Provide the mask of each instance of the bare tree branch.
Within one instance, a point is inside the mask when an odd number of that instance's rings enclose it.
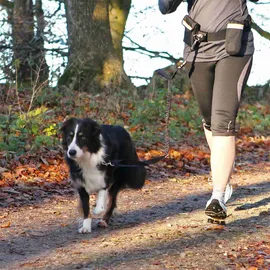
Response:
[[[252,20],[252,28],[261,36],[267,39],[268,40],[270,40],[270,32],[268,32],[262,29],[260,26],[255,23],[253,19]]]
[[[122,48],[128,51],[135,51],[141,54],[143,54],[148,56],[151,58],[160,58],[165,59],[174,63],[178,63],[179,59],[176,58],[167,52],[161,51],[156,51],[150,50],[134,41],[129,37],[125,35],[125,39],[126,37],[133,45],[133,47],[122,46],[124,47]]]
[[[45,48],[42,50],[49,52],[55,52],[59,54],[64,57],[67,57],[68,55],[68,53],[66,51],[69,49],[66,47],[64,48],[59,48],[55,49],[51,48],[49,49]],[[7,45],[0,45],[0,50],[3,49],[11,49],[13,51],[18,50],[16,51],[20,50],[24,50],[28,49],[29,51],[29,47],[27,46],[20,46],[16,47]],[[32,51],[33,50],[37,50],[38,48],[39,47],[31,46]]]
[[[14,4],[11,2],[7,0],[0,0],[0,5],[6,8],[10,9],[14,7]]]
[[[140,79],[144,80],[149,81],[153,78],[151,77],[147,77],[137,76],[129,75],[130,78],[135,79]]]

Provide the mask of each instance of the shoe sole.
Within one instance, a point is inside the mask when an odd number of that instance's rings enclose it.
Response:
[[[208,222],[214,224],[218,224],[225,225],[225,220],[227,216],[225,212],[223,211],[219,213],[214,213],[211,211],[205,211],[205,213],[208,217]]]
[[[206,206],[205,213],[208,217],[208,221],[209,223],[220,224],[225,224],[225,220],[227,216],[227,215],[223,208],[222,208],[217,200],[213,200],[207,207]]]
[[[207,221],[208,223],[221,225],[225,225],[226,223],[225,224],[225,219],[217,219],[211,218],[209,217]]]

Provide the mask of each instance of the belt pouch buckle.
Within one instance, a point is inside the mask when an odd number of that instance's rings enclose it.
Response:
[[[200,25],[189,16],[187,15],[183,18],[182,23],[182,24],[185,28],[184,38],[184,42],[189,46],[191,47],[193,44],[195,40],[194,41],[194,36],[200,29]]]
[[[229,21],[227,25],[226,32],[225,48],[227,53],[230,55],[236,55],[240,53],[241,48],[242,44],[242,40],[244,28],[244,21]]]

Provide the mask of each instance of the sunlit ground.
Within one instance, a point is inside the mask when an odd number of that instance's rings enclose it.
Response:
[[[35,206],[22,207],[17,211],[4,210],[5,216],[1,221],[10,222],[10,227],[0,229],[2,243],[8,256],[13,259],[6,266],[11,269],[32,267],[34,269],[44,268],[50,265],[51,269],[85,267],[93,265],[107,267],[113,264],[114,269],[123,269],[136,266],[146,269],[150,266],[159,269],[167,269],[181,266],[199,268],[204,264],[208,267],[210,263],[217,266],[226,266],[235,269],[252,265],[263,267],[269,262],[269,222],[269,202],[265,200],[269,191],[270,177],[267,168],[261,166],[251,174],[247,173],[237,173],[231,182],[236,190],[228,206],[227,226],[213,225],[207,223],[203,210],[211,190],[211,186],[204,176],[180,177],[175,180],[166,180],[148,183],[141,191],[124,191],[119,195],[118,213],[108,229],[97,229],[95,217],[92,234],[82,235],[77,234],[77,202],[74,196],[53,198]]]

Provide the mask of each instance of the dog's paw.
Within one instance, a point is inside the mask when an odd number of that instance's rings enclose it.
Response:
[[[98,227],[103,228],[107,228],[108,226],[107,222],[104,220],[100,220],[98,223]]]
[[[91,218],[87,218],[89,219],[84,219],[83,222],[81,229],[80,227],[78,231],[80,233],[86,234],[84,233],[91,233],[91,220],[92,222]]]
[[[93,210],[93,214],[98,215],[103,213],[105,209],[104,207],[96,206]]]
[[[92,228],[82,227],[78,229],[78,232],[82,234],[91,233],[91,229]]]

